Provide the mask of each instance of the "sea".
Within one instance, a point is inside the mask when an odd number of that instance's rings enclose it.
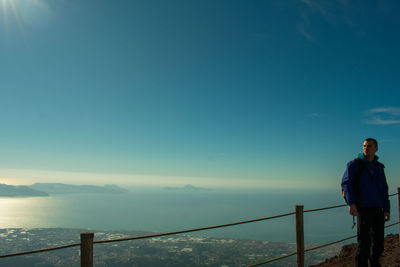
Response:
[[[72,228],[92,230],[135,230],[162,233],[177,231],[249,220],[293,212],[296,205],[303,205],[305,210],[313,209],[344,204],[340,190],[319,189],[307,190],[280,190],[276,189],[254,190],[229,190],[219,189],[199,190],[140,188],[130,188],[130,192],[125,194],[62,194],[45,197],[10,198],[0,198],[0,228]],[[295,243],[295,215],[247,224],[192,233],[190,235],[226,238],[249,239],[276,242]],[[333,209],[304,213],[304,224],[305,242],[311,244],[319,244],[333,241],[356,234],[356,228],[352,229],[352,218],[348,213],[347,206]],[[393,212],[391,223],[397,221],[397,196],[390,198]],[[386,234],[393,233],[398,233],[399,226],[394,226],[386,229]],[[348,242],[355,242],[354,238]]]

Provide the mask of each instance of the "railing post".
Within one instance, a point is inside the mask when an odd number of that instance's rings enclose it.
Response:
[[[397,190],[398,196],[397,194],[398,198],[398,218],[399,220],[397,221],[400,221],[400,187],[398,187]],[[400,242],[400,233],[399,235],[399,244]],[[399,232],[400,230],[400,223],[399,225]]]
[[[295,214],[296,226],[296,236],[297,256],[297,267],[304,267],[304,231],[303,214],[303,210],[304,206],[302,205],[296,205],[295,208],[296,216]]]
[[[94,233],[88,232],[84,232],[86,233],[81,233],[81,267],[93,267],[93,245]]]

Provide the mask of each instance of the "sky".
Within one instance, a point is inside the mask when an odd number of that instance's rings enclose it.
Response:
[[[386,166],[386,174],[392,192],[400,185],[400,163],[396,153],[400,148],[400,93],[399,89],[400,33],[399,1],[379,0],[372,1],[260,0],[180,0],[123,0],[115,1],[93,0],[0,0],[0,183],[15,184],[30,184],[34,182],[57,182],[83,184],[126,184],[164,187],[189,184],[205,187],[267,188],[329,188],[338,189],[346,164],[361,152],[363,140],[369,136],[379,141],[378,157]]]

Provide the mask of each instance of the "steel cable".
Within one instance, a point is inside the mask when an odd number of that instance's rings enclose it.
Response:
[[[297,254],[297,252],[296,252],[289,254],[278,257],[268,260],[264,262],[251,265],[247,266],[250,267],[259,266],[264,264],[271,263],[271,262],[279,260],[293,256]]]
[[[198,228],[192,229],[173,232],[164,233],[149,235],[136,237],[124,238],[108,240],[95,241],[92,243],[96,244],[107,243],[125,241],[141,239],[145,239],[164,236],[173,235],[192,232],[207,230],[219,228],[232,226],[250,223],[262,221],[272,219],[283,217],[295,214],[295,212],[291,212],[291,213],[282,214],[269,217],[262,218],[244,221],[226,224],[207,227]]]
[[[81,243],[78,243],[74,244],[62,246],[50,248],[36,250],[24,252],[9,254],[4,255],[0,255],[0,258],[2,258],[18,256],[31,254],[38,253],[46,252],[56,250],[68,248],[79,246],[81,245]]]

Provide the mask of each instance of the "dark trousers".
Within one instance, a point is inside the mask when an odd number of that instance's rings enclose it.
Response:
[[[368,259],[369,259],[371,267],[381,267],[379,260],[384,248],[384,217],[383,212],[381,208],[366,208],[358,210],[357,223],[357,237],[358,245],[356,255],[356,267],[368,267]]]

